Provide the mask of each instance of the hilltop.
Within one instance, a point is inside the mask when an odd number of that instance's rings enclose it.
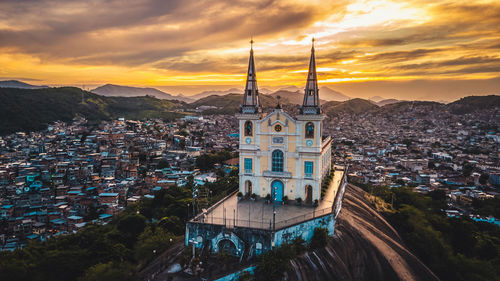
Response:
[[[496,108],[500,107],[500,95],[490,95],[486,96],[468,96],[451,103],[446,106],[452,113],[457,114],[464,114],[469,113],[475,111],[479,109],[485,109]]]
[[[171,118],[182,115],[171,111],[184,105],[177,101],[162,100],[151,97],[105,97],[73,87],[63,87],[61,88],[23,89],[13,88],[0,88],[0,130],[0,134],[6,134],[18,131],[28,131],[45,129],[48,124],[58,120],[67,122],[78,116],[82,116],[93,122],[121,117],[129,119],[140,119],[152,117],[165,118]],[[83,94],[85,102],[81,103]]]
[[[113,96],[128,97],[149,96],[153,96],[159,99],[174,100],[186,101],[187,102],[193,101],[193,99],[182,96],[176,96],[166,93],[155,88],[146,88],[134,87],[118,85],[111,84],[107,84],[91,90],[91,92],[104,96]]]
[[[6,80],[4,81],[0,81],[0,88],[14,88],[31,89],[48,88],[48,86],[43,86],[33,85],[23,82],[16,80]]]
[[[202,106],[218,107],[215,109],[210,109],[203,111],[206,114],[233,114],[238,112],[243,96],[240,94],[228,94],[223,96],[215,95],[209,96],[198,100],[188,105],[193,108],[196,108]],[[271,96],[264,95],[260,95],[259,98],[262,105],[264,109],[276,106],[277,102],[277,99]]]
[[[325,114],[330,115],[334,115],[339,113],[358,114],[373,110],[378,108],[378,106],[367,100],[356,98],[343,102],[328,102],[323,105],[323,110]]]

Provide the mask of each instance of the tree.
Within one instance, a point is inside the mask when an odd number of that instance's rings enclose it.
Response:
[[[122,281],[133,280],[132,275],[132,266],[126,263],[121,263],[109,262],[107,263],[99,263],[89,268],[85,273],[86,274],[77,280],[81,281]]]
[[[135,249],[135,257],[138,261],[142,262],[146,262],[152,259],[156,254],[164,251],[172,242],[175,237],[174,235],[166,231],[160,227],[156,227],[148,226],[140,235],[137,242]]]
[[[328,230],[325,228],[316,228],[315,227],[313,236],[309,245],[310,249],[318,249],[323,248],[327,245],[328,241]]]

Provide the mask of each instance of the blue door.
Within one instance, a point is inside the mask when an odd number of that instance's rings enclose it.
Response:
[[[281,202],[283,199],[283,191],[284,187],[282,182],[278,180],[276,180],[272,182],[272,189],[273,193],[272,195],[273,201],[276,201]]]

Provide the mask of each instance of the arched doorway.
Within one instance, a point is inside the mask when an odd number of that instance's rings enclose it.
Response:
[[[225,251],[226,252],[230,255],[235,256],[239,256],[238,253],[238,251],[235,244],[230,240],[228,239],[221,239],[218,244],[218,248],[219,252]]]
[[[252,193],[252,185],[251,181],[247,180],[245,183],[245,195],[250,196]]]
[[[312,186],[310,185],[306,185],[305,190],[305,203],[308,204],[312,204]]]
[[[272,182],[271,187],[272,193],[272,197],[273,201],[277,201],[279,202],[283,201],[284,186],[282,181],[276,180]]]

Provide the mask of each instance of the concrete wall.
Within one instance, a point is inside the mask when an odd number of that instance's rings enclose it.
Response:
[[[329,236],[334,236],[334,231],[335,221],[332,213],[324,216],[300,223],[283,229],[278,230],[274,235],[274,242],[276,247],[280,246],[284,244],[290,243],[297,238],[300,237],[308,243],[312,238],[315,228],[327,228]]]
[[[232,241],[239,252],[238,256],[242,256],[245,252],[249,255],[257,255],[266,252],[271,249],[272,233],[268,230],[255,229],[238,227],[229,229],[221,225],[215,225],[187,222],[186,227],[185,244],[187,247],[192,239],[197,242],[196,247],[201,249],[205,246],[209,247],[210,251],[215,254],[218,250],[218,243],[224,239]]]

